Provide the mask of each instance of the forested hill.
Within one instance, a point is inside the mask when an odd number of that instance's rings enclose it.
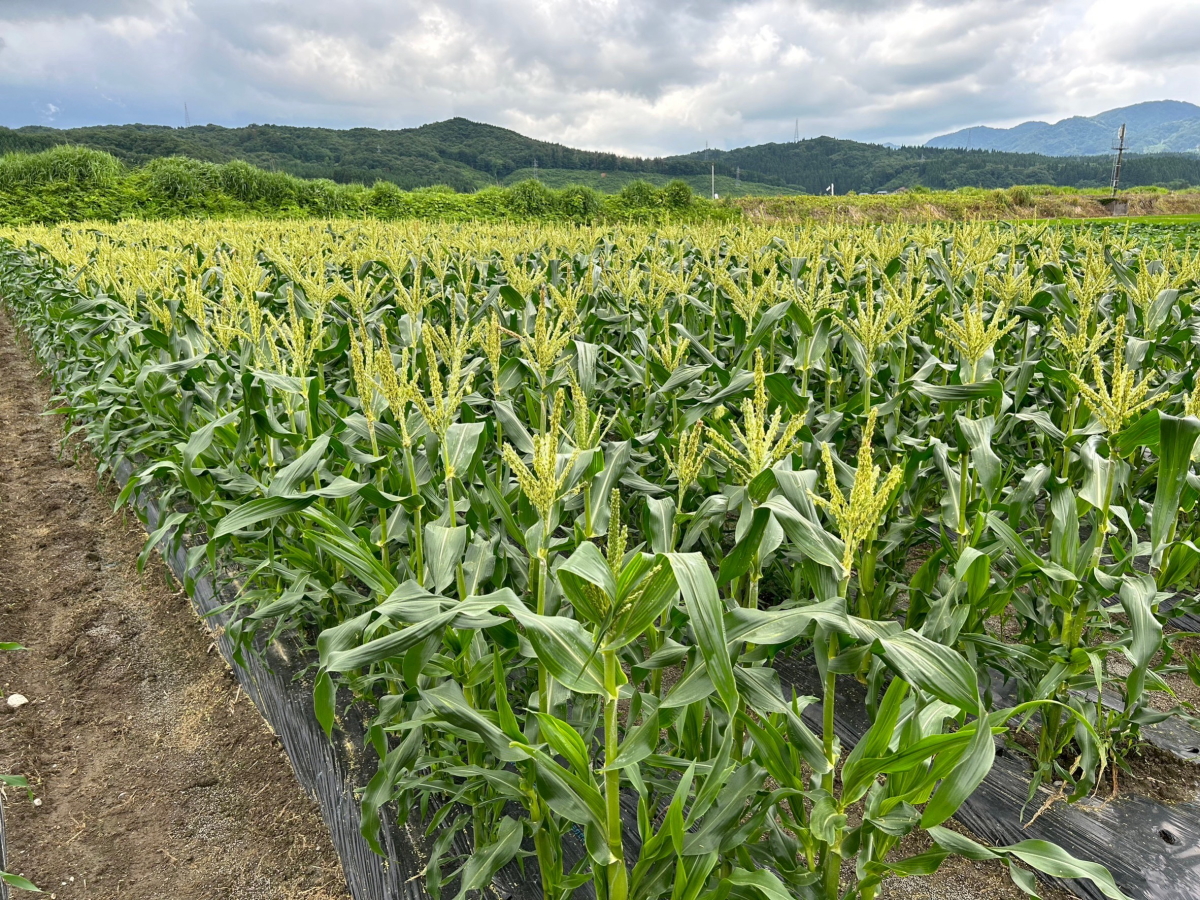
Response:
[[[106,150],[130,165],[139,165],[158,157],[181,156],[218,163],[241,159],[265,169],[284,171],[300,177],[328,178],[341,183],[389,180],[406,189],[445,183],[462,192],[496,184],[512,172],[528,168],[616,171],[658,171],[653,162],[607,153],[580,150],[529,138],[507,129],[457,118],[409,129],[385,130],[362,128],[339,130],[325,128],[263,125],[229,128],[211,125],[182,128],[143,125],[101,126],[62,130],[35,126],[13,130],[0,128],[0,153],[39,151],[64,142]]]
[[[61,130],[38,126],[0,130],[0,152],[35,152],[68,142],[109,151],[127,164],[137,165],[159,157],[184,156],[216,163],[242,159],[261,167],[310,178],[328,178],[341,183],[388,180],[406,189],[443,183],[463,192],[502,182],[529,169],[598,174],[586,182],[605,189],[600,173],[630,173],[698,179],[715,166],[717,175],[737,177],[766,192],[772,187],[818,194],[834,183],[836,193],[881,191],[920,185],[936,189],[1044,184],[1095,188],[1107,184],[1111,166],[1104,157],[1049,157],[1036,154],[910,147],[894,148],[824,137],[792,143],[759,145],[727,151],[705,151],[651,160],[577,149],[529,138],[510,130],[457,118],[412,129],[382,130],[362,128],[345,130],[267,125],[226,128],[212,125],[183,128],[140,125],[106,126]],[[1128,157],[1122,179],[1126,185],[1200,185],[1200,156],[1164,154]],[[613,178],[613,189],[629,178]]]
[[[727,172],[740,168],[743,177],[761,182],[791,186],[813,194],[823,192],[831,183],[839,194],[852,190],[862,193],[920,185],[934,189],[966,187],[1002,188],[1017,185],[1051,185],[1073,187],[1103,187],[1110,183],[1111,161],[1100,156],[1054,157],[1025,153],[914,147],[888,148],[878,145],[823,137],[792,143],[759,145],[728,151],[703,151],[673,159],[700,162],[705,158]],[[1161,184],[1179,187],[1200,185],[1200,158],[1192,155],[1166,154],[1158,155],[1127,155],[1122,172],[1122,183],[1128,186]]]

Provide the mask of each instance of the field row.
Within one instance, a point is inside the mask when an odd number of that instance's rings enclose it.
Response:
[[[367,739],[382,763],[363,797],[364,833],[374,843],[385,802],[438,835],[426,873],[429,889],[478,890],[514,858],[555,899],[591,883],[601,898],[840,897],[848,885],[869,900],[887,875],[931,872],[950,852],[995,860],[1031,889],[1028,867],[1091,880],[1109,897],[1123,896],[1106,873],[1038,840],[989,850],[942,826],[991,770],[998,738],[1029,758],[1030,798],[1053,782],[1063,803],[1093,795],[1128,762],[1148,724],[1194,712],[1174,699],[1173,680],[1200,677],[1169,617],[1196,611],[1198,379],[1200,255],[1141,233],[998,226],[770,229],[708,223],[681,229],[394,225],[371,222],[179,222],[15,231],[0,251],[3,296],[55,378],[70,425],[104,460],[131,459],[137,471],[124,495],[150,485],[178,510],[163,523],[198,537],[191,559],[244,579],[233,636],[250,653],[256,636],[294,629],[317,647],[316,715],[332,734],[343,687],[373,710]],[[833,735],[839,678],[865,684],[871,728],[849,753]],[[793,696],[774,665],[785,658],[816,669],[821,696]],[[935,849],[905,860],[892,851],[913,830],[929,831]],[[455,859],[449,836],[469,829],[474,853]],[[1087,700],[1086,689],[1120,695],[1120,709]],[[564,842],[581,841],[584,861],[568,865]],[[621,820],[621,796],[637,797],[637,817]],[[995,672],[1009,679],[1004,702],[990,692]],[[810,728],[802,712],[815,703],[823,728]]]

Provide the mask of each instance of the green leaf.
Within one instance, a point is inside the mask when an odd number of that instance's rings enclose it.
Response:
[[[493,401],[492,406],[498,421],[502,427],[505,441],[512,444],[517,451],[523,454],[531,454],[534,449],[532,438],[524,424],[518,417],[515,412],[511,401],[506,400]]]
[[[319,466],[327,450],[330,439],[330,435],[326,434],[315,439],[306,451],[291,463],[276,474],[269,485],[266,493],[268,497],[285,497],[298,493],[302,483],[312,475]]]
[[[764,667],[738,667],[734,669],[741,696],[749,708],[760,714],[782,714],[786,717],[789,740],[816,774],[823,774],[830,769],[822,744],[803,721],[801,714],[804,708],[816,699],[810,696],[800,697],[790,703],[783,701],[778,674],[772,669]]]
[[[1154,452],[1158,452],[1160,440],[1160,418],[1162,414],[1158,409],[1151,409],[1144,413],[1121,431],[1109,439],[1109,445],[1115,449],[1117,454],[1123,457],[1129,457],[1138,447],[1144,447]]]
[[[464,900],[470,891],[481,891],[490,885],[496,873],[516,856],[520,848],[523,835],[523,826],[519,821],[508,816],[503,816],[497,828],[495,841],[473,849],[461,872],[460,889],[454,900]]]
[[[607,444],[604,454],[604,467],[585,490],[590,492],[592,511],[592,523],[594,535],[603,535],[607,533],[609,525],[610,509],[609,502],[612,490],[616,487],[628,464],[631,452],[631,443],[626,441]]]
[[[433,524],[425,525],[425,557],[428,564],[428,575],[427,582],[432,579],[432,589],[439,594],[455,582],[458,565],[462,562],[470,529],[466,526],[447,527]]]
[[[977,861],[986,861],[998,859],[1000,854],[959,833],[940,826],[932,826],[926,830],[937,846],[970,860]]]
[[[187,471],[191,471],[196,461],[211,445],[216,429],[225,425],[235,423],[240,415],[240,410],[235,410],[193,431],[181,450],[183,468]]]
[[[936,873],[943,862],[952,854],[947,850],[934,849],[926,852],[892,862],[868,861],[865,867],[866,872],[873,875],[881,875],[892,874],[902,877],[919,876],[927,876]]]
[[[731,885],[752,889],[768,900],[794,900],[793,894],[775,874],[765,869],[748,870],[736,868],[725,878]]]
[[[594,626],[599,626],[607,617],[607,611],[597,605],[587,589],[590,585],[599,589],[608,601],[610,607],[616,601],[617,589],[616,581],[605,557],[594,543],[586,541],[580,544],[572,555],[558,567],[556,574],[562,591],[579,614]]]
[[[1119,592],[1121,605],[1128,619],[1132,638],[1127,652],[1134,667],[1125,680],[1126,710],[1136,706],[1142,697],[1148,667],[1162,646],[1163,626],[1152,608],[1158,592],[1153,577],[1147,574],[1124,576]]]
[[[831,796],[824,790],[813,791],[814,800],[810,816],[809,825],[814,837],[827,844],[836,844],[840,833],[845,827],[847,823],[847,815],[839,812]]]
[[[336,673],[360,670],[380,662],[398,657],[427,638],[449,626],[458,615],[458,610],[453,608],[418,623],[374,639],[352,649],[330,651],[322,657],[322,665],[327,671]]]
[[[937,788],[922,814],[921,823],[923,828],[939,825],[956,812],[961,805],[975,790],[991,770],[995,755],[995,744],[991,729],[987,724],[986,710],[980,705],[975,731],[961,758]]]
[[[602,661],[596,650],[596,642],[579,621],[559,616],[544,616],[521,609],[511,609],[511,613],[523,628],[539,660],[554,678],[574,692],[606,696]],[[618,667],[618,679],[624,684],[623,672]]]
[[[537,746],[521,745],[513,749],[534,760],[536,772],[538,792],[555,813],[577,824],[586,826],[590,825],[604,831],[606,814],[603,796],[590,780],[583,778],[563,766]]]
[[[637,764],[654,752],[658,745],[660,733],[660,717],[657,710],[643,711],[643,722],[629,730],[619,747],[617,756],[610,762],[606,762],[605,769],[623,769]]]
[[[328,533],[320,531],[311,531],[309,535],[309,540],[342,562],[348,570],[379,595],[388,596],[397,586],[396,578],[375,556],[371,545],[357,538],[340,533]],[[306,516],[314,510],[305,510]]]
[[[446,452],[454,471],[455,477],[461,480],[468,474],[486,426],[484,422],[453,423],[446,432]]]
[[[670,689],[660,703],[662,709],[672,709],[682,707],[706,698],[714,692],[715,688],[703,660],[696,660],[694,664],[690,664],[682,676]]]
[[[980,702],[976,671],[959,653],[948,647],[930,640],[913,631],[905,631],[898,634],[882,637],[883,659],[900,677],[924,691],[968,713],[977,712]]]
[[[992,439],[996,421],[991,415],[974,421],[958,414],[955,420],[969,447],[971,465],[987,497],[992,500],[1001,485],[1002,467],[1001,461],[992,448]]]
[[[1153,565],[1159,565],[1164,547],[1174,529],[1179,507],[1179,502],[1189,469],[1192,451],[1200,434],[1200,419],[1193,417],[1177,417],[1159,414],[1159,468],[1150,529]]]
[[[854,802],[861,798],[874,780],[876,773],[864,771],[863,760],[882,757],[890,745],[902,708],[902,703],[908,691],[908,684],[903,680],[898,678],[891,681],[877,710],[875,720],[847,757],[842,773],[843,793],[843,802]]]
[[[671,545],[676,512],[675,501],[668,497],[658,498],[649,496],[646,500],[646,505],[648,524],[648,533],[651,550],[656,554],[670,552],[675,548]]]
[[[466,702],[461,686],[453,681],[445,681],[422,692],[422,698],[445,722],[459,731],[469,733],[479,738],[498,759],[507,762],[518,762],[528,758],[528,748],[514,744],[511,738],[481,713]]]
[[[654,558],[648,575],[639,579],[629,586],[624,585],[624,571],[621,578],[620,604],[626,604],[628,596],[633,595],[612,630],[604,639],[605,647],[610,650],[621,648],[638,639],[675,600],[680,592],[672,569],[660,556]]]
[[[771,517],[771,510],[766,507],[758,507],[753,511],[750,525],[729,554],[721,562],[717,582],[718,586],[722,586],[746,573],[751,567],[756,559],[761,541]]]
[[[565,759],[577,776],[594,783],[588,749],[578,732],[569,724],[549,714],[536,713],[539,729],[539,738],[547,743],[557,754]]]
[[[741,354],[740,365],[747,365],[755,348],[759,346],[779,325],[780,320],[787,314],[792,304],[792,299],[787,299],[767,309],[759,318],[754,330]]]
[[[762,610],[739,607],[729,614],[730,625],[727,636],[731,644],[744,642],[758,645],[776,645],[789,643],[804,635],[815,622],[844,633],[848,628],[844,599],[836,598],[804,606],[785,609]]]
[[[845,576],[841,561],[845,546],[841,540],[825,531],[820,525],[800,513],[787,498],[777,496],[768,499],[762,506],[773,513],[787,536],[802,554],[818,564],[833,570],[836,581]]]
[[[978,604],[986,594],[990,581],[991,560],[988,555],[972,547],[966,547],[955,564],[955,578],[966,586],[968,598],[972,605]]]
[[[938,402],[948,402],[955,403],[983,399],[999,400],[1003,395],[1003,384],[993,378],[988,380],[970,384],[944,385],[937,385],[921,381],[913,381],[913,387],[917,392]]]
[[[694,633],[710,677],[726,711],[732,715],[738,707],[739,697],[725,633],[724,620],[724,606],[720,598],[716,583],[703,556],[698,553],[671,553],[664,555],[673,570],[676,581],[682,593]]]
[[[1177,308],[1180,291],[1176,289],[1167,289],[1160,292],[1152,302],[1146,314],[1145,331],[1148,337],[1154,335],[1167,319],[1172,309]]]
[[[0,871],[0,880],[6,884],[13,887],[30,892],[42,893],[43,891],[22,876]]]
[[[275,496],[254,499],[239,506],[221,519],[212,535],[213,540],[248,529],[262,522],[303,510],[316,501],[314,497],[290,497]]]
[[[331,738],[335,715],[336,688],[328,671],[322,671],[317,677],[314,687],[314,711],[318,722],[328,738]]]
[[[1112,900],[1131,900],[1117,886],[1107,868],[1097,863],[1078,859],[1055,844],[1039,840],[1027,840],[1014,845],[996,849],[1004,854],[1013,856],[1035,869],[1057,878],[1068,879],[1086,879],[1092,882],[1104,895]]]
[[[154,532],[150,534],[137,559],[137,572],[141,572],[155,549],[159,547],[163,540],[179,526],[187,520],[188,514],[182,511],[177,511],[171,513],[161,520]]]

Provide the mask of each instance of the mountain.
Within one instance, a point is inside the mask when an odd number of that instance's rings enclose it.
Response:
[[[715,173],[719,195],[821,193],[832,183],[837,193],[890,191],[902,188],[954,189],[960,187],[1004,188],[1024,183],[1075,187],[1102,187],[1108,184],[1110,165],[1107,158],[921,147],[890,147],[825,137],[786,143],[769,143],[724,151],[712,150],[651,159],[582,150],[530,138],[508,129],[457,118],[413,128],[398,130],[320,128],[268,125],[228,128],[212,125],[179,128],[147,125],[100,126],[62,130],[39,126],[0,130],[0,153],[41,151],[60,144],[78,144],[108,151],[130,167],[160,158],[178,156],[219,163],[242,159],[262,168],[308,178],[326,178],[340,183],[390,181],[406,189],[442,184],[464,192],[535,176],[549,185],[583,184],[611,194],[638,177],[660,184],[681,177],[702,194],[708,193]],[[1134,154],[1127,158],[1122,180],[1125,185],[1200,185],[1200,154]]]
[[[1136,153],[1200,152],[1200,106],[1182,101],[1165,100],[1146,102],[1106,111],[1091,117],[1074,116],[1052,124],[1033,120],[1007,129],[982,126],[965,129],[930,139],[924,146],[934,148],[962,148],[1063,156],[1107,155],[1111,153],[1121,124],[1126,124],[1126,144],[1128,149]]]

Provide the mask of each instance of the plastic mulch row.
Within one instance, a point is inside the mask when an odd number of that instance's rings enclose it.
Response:
[[[0,800],[0,871],[8,872],[8,861],[2,797]],[[0,880],[0,900],[9,900],[9,889],[7,884]]]

